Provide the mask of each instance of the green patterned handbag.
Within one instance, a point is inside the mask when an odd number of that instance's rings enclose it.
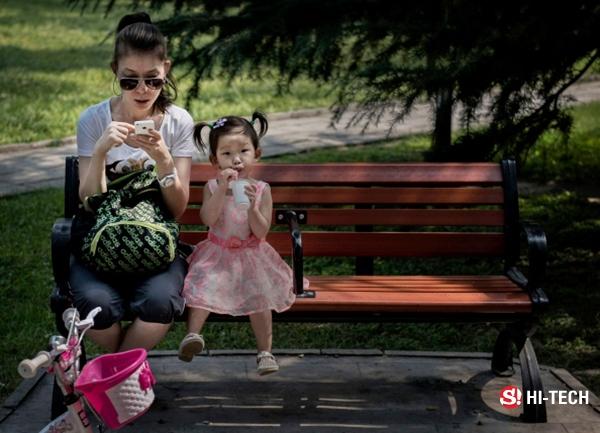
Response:
[[[86,199],[86,206],[95,212],[95,223],[83,237],[79,249],[79,258],[90,268],[96,271],[112,274],[146,274],[158,272],[168,267],[175,260],[179,230],[179,226],[165,206],[155,172],[150,170],[139,170],[121,177],[110,183],[106,193],[93,195]]]

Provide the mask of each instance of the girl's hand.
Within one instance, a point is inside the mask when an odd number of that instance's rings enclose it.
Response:
[[[158,164],[167,162],[171,160],[170,152],[166,146],[160,133],[153,129],[148,131],[148,135],[137,135],[132,133],[127,139],[127,144],[133,147],[138,147],[142,149]],[[134,131],[136,129],[131,125]]]
[[[229,168],[219,171],[217,179],[218,181],[218,185],[226,189],[227,189],[230,181],[233,181],[238,179],[238,173],[236,170]]]
[[[135,127],[129,123],[112,121],[107,127],[96,144],[95,151],[97,151],[104,155],[112,148],[122,145],[135,130]]]
[[[249,210],[257,210],[258,208],[258,203],[257,205],[258,199],[257,193],[258,191],[258,187],[256,184],[252,183],[253,184],[246,185],[245,188],[245,192],[248,197],[250,201],[250,206]]]

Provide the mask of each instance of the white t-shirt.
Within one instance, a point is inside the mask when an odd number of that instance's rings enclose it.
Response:
[[[192,157],[195,149],[193,138],[194,121],[186,110],[171,103],[164,114],[159,131],[168,149],[173,157]],[[78,156],[91,157],[96,143],[112,120],[112,116],[110,104],[110,98],[95,105],[88,107],[80,116],[77,126],[77,140]],[[106,157],[106,172],[108,179],[112,180],[120,175],[130,171],[155,165],[155,163],[144,150],[123,144],[119,146],[111,148]]]

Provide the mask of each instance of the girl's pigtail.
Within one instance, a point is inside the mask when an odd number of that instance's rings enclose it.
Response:
[[[205,126],[211,129],[211,125],[205,122],[198,122],[194,127],[194,131],[193,136],[196,147],[202,152],[206,154],[206,150],[208,147],[206,142],[202,138],[202,132]]]
[[[259,111],[255,111],[252,115],[252,122],[251,122],[254,126],[255,121],[258,120],[260,124],[260,129],[258,133],[258,138],[260,139],[261,138],[267,133],[268,129],[268,122],[265,115]]]

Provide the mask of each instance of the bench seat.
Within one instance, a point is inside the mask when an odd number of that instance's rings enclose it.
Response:
[[[298,298],[289,312],[309,311],[320,312],[332,312],[407,313],[413,312],[449,314],[468,313],[506,314],[531,313],[532,305],[530,297],[517,285],[505,276],[309,276],[310,287],[317,295],[313,298]]]

